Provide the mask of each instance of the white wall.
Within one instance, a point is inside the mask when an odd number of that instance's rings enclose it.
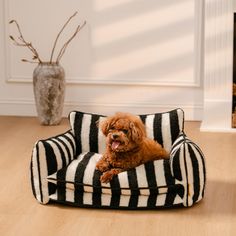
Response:
[[[35,65],[21,62],[22,58],[30,58],[31,54],[27,49],[14,46],[9,40],[8,35],[17,33],[14,26],[8,24],[9,19],[17,19],[22,29],[25,38],[32,42],[44,60],[49,60],[51,49],[57,33],[68,17],[73,14],[76,9],[80,12],[67,29],[60,45],[69,37],[78,22],[87,21],[87,25],[72,42],[69,46],[61,62],[66,72],[67,87],[64,113],[65,117],[70,110],[74,109],[92,112],[109,114],[118,110],[136,113],[148,113],[167,110],[177,107],[185,109],[187,119],[202,119],[203,95],[200,51],[202,0],[148,0],[69,0],[40,0],[0,0],[0,115],[36,115],[32,87],[32,73]]]

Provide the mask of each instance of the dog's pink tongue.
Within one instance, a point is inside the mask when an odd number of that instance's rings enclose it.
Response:
[[[113,141],[112,144],[112,149],[114,150],[118,148],[120,144],[120,142],[118,141]]]

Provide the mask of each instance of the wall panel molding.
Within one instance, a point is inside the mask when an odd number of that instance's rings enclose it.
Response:
[[[189,81],[181,81],[175,80],[177,81],[171,81],[161,80],[155,81],[149,80],[144,78],[144,79],[137,80],[135,81],[129,78],[122,80],[123,81],[117,80],[113,80],[105,79],[97,77],[92,79],[91,78],[82,77],[84,78],[76,77],[67,77],[65,82],[69,85],[116,85],[120,86],[124,85],[137,86],[159,86],[174,87],[172,86],[179,87],[200,87],[200,81],[197,80],[193,82]],[[18,83],[27,84],[32,83],[32,78],[28,77],[12,77],[10,72],[8,72],[7,83]]]
[[[148,86],[161,86],[192,87],[196,88],[201,86],[201,76],[202,58],[201,52],[202,46],[201,39],[202,35],[201,30],[202,30],[201,26],[202,22],[201,20],[202,16],[202,5],[203,0],[194,0],[195,8],[195,26],[194,51],[195,55],[194,64],[194,72],[193,79],[188,78],[174,79],[169,80],[167,79],[157,78],[159,79],[145,77],[136,79],[127,77],[122,78],[122,80],[117,78],[106,78],[98,76],[86,77],[82,77],[78,76],[74,77],[68,76],[66,79],[67,84],[76,85],[84,84],[89,85],[121,85]],[[5,13],[4,16],[5,22],[4,26],[5,38],[5,57],[7,74],[6,79],[6,83],[32,83],[32,77],[26,75],[22,76],[15,75],[15,77],[12,72],[14,69],[11,64],[11,53],[10,53],[12,45],[9,39],[9,27],[10,11],[9,7],[10,4],[8,0],[3,0]]]

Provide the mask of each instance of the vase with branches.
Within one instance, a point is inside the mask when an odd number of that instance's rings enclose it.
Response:
[[[10,38],[16,46],[25,47],[31,51],[32,55],[32,59],[27,59],[23,58],[21,61],[23,62],[36,63],[37,67],[34,69],[33,76],[33,80],[34,92],[36,107],[39,119],[42,125],[55,125],[59,124],[61,120],[64,103],[65,91],[65,72],[63,68],[60,64],[60,61],[64,54],[68,46],[82,28],[86,25],[86,21],[85,21],[77,26],[74,32],[69,38],[62,46],[58,52],[57,56],[55,56],[55,51],[59,39],[64,30],[70,22],[77,14],[77,11],[73,15],[68,18],[57,35],[52,48],[49,60],[47,61],[43,61],[40,56],[38,52],[31,42],[27,41],[24,37],[21,28],[16,20],[12,20],[8,23],[15,25],[17,29],[19,34],[17,38],[10,35]]]

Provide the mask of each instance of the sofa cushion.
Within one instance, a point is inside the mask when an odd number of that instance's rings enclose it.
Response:
[[[91,192],[108,194],[137,195],[144,195],[148,196],[152,193],[161,194],[166,194],[181,188],[181,186],[176,183],[175,180],[171,174],[169,160],[158,160],[141,165],[135,168],[121,173],[114,177],[111,182],[106,184],[100,182],[101,172],[95,169],[96,164],[102,155],[95,153],[90,152],[79,155],[77,159],[73,160],[68,166],[47,177],[48,181],[66,189],[75,190],[81,192]]]
[[[102,115],[86,113],[78,111],[74,111],[70,113],[69,117],[72,130],[75,136],[77,149],[76,151],[77,155],[84,152],[88,152],[103,153],[105,149],[105,138],[101,131],[98,128],[97,123],[106,118]],[[144,115],[139,115],[146,127],[146,130],[148,137],[153,139],[160,143],[167,151],[170,151],[172,145],[176,138],[178,137],[179,133],[183,131],[184,114],[182,109],[176,109],[171,111],[163,113],[148,114]]]
[[[66,195],[63,188],[57,187],[56,192],[50,195],[50,200],[59,203],[68,204],[74,206],[90,208],[116,209],[127,209],[131,210],[136,209],[150,209],[167,208],[183,206],[183,200],[181,196],[176,192],[165,194],[153,194],[148,196],[144,195],[121,195],[113,194],[113,195],[101,193],[98,194],[86,192],[80,194],[76,194],[74,190],[66,189]]]

